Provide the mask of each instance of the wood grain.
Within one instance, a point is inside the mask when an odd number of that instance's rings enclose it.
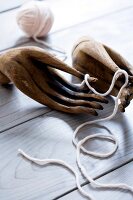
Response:
[[[13,1],[7,0],[3,0],[5,1],[0,1],[0,13],[10,10],[16,8],[26,2],[31,1],[29,0],[11,0]]]
[[[133,187],[133,179],[132,170],[133,162],[131,162],[114,171],[98,179],[97,181],[101,183],[112,183],[110,184],[124,183],[129,185]],[[108,199],[109,200],[116,200],[120,199],[125,200],[131,200],[133,199],[133,195],[130,193],[128,193],[118,189],[110,190],[112,189],[104,190],[92,189],[90,185],[89,184],[83,187],[83,188],[92,195],[93,195],[95,200],[101,199],[104,200]],[[69,200],[67,199],[76,200],[84,200],[88,198],[84,198],[77,190],[61,198],[59,198],[57,199],[64,200]]]
[[[54,25],[51,31],[49,36],[55,32],[56,32],[69,27],[80,23],[86,21],[94,19],[103,16],[106,18],[106,15],[110,14],[110,13],[125,9],[133,5],[133,1],[131,0],[127,0],[126,2],[123,0],[107,0],[109,1],[101,0],[104,2],[102,3],[96,0],[81,0],[83,1],[77,0],[78,1],[72,0],[67,1],[65,0],[60,0],[58,1],[50,0],[48,1],[47,1],[53,12],[55,17],[55,20]],[[25,35],[19,28],[17,25],[16,20],[16,15],[19,9],[15,9],[8,12],[2,13],[0,16],[1,31],[0,34],[0,51],[14,46],[19,45],[27,41],[28,39]],[[74,17],[73,14],[73,7],[74,9]],[[67,33],[69,33],[69,30],[67,30]],[[59,34],[63,35],[63,32]],[[68,9],[69,11],[69,17],[68,14]],[[63,45],[60,46],[64,46],[64,43]],[[60,19],[61,16],[61,21]]]
[[[20,148],[24,150],[31,155],[40,158],[54,158],[63,159],[77,169],[75,159],[75,148],[72,144],[72,137],[74,129],[82,122],[93,119],[92,117],[86,116],[76,116],[64,114],[53,111],[54,112],[49,113],[6,131],[0,134],[0,161],[0,178],[1,176],[0,195],[1,199],[6,200],[23,199],[27,200],[32,199],[38,199],[40,200],[45,199],[50,200],[56,198],[65,193],[75,188],[75,181],[71,173],[68,172],[63,168],[55,166],[39,167],[27,161],[17,154],[17,149]],[[82,156],[82,160],[90,175],[96,178],[122,165],[132,159],[133,155],[133,149],[132,145],[133,141],[133,133],[132,135],[133,125],[131,117],[133,104],[132,104],[124,115],[119,114],[112,120],[104,123],[101,131],[104,133],[109,134],[113,132],[117,137],[119,142],[119,149],[113,157],[105,160],[98,160],[90,157]],[[113,146],[105,142],[104,144],[96,140],[87,144],[87,148],[96,151],[109,151]],[[81,132],[80,138],[86,136],[88,133],[88,127]],[[94,127],[89,127],[89,134],[94,131],[98,132],[98,126]],[[85,183],[84,179],[80,177],[81,183]]]
[[[78,116],[65,114],[54,111],[47,113],[51,110],[38,104],[25,96],[12,86],[5,88],[0,86],[0,132],[1,130],[0,139],[0,199],[5,200],[29,200],[33,199],[46,200],[56,199],[76,188],[75,181],[71,174],[65,169],[58,166],[39,167],[27,161],[17,154],[17,149],[21,148],[33,156],[41,158],[58,158],[66,161],[78,170],[76,166],[75,148],[72,144],[72,137],[74,129],[81,123],[95,118],[83,115]],[[68,26],[90,19],[90,21],[68,28],[67,21],[63,21],[65,30],[60,31],[63,27],[55,29],[56,33],[52,30],[51,35],[47,39],[48,42],[66,48],[70,55],[70,50],[75,40],[80,36],[90,34],[90,35],[114,48],[122,54],[131,62],[133,62],[132,52],[133,46],[133,28],[132,24],[133,18],[132,16],[133,8],[129,8],[133,1],[106,1],[105,5],[107,5],[108,9],[105,7],[99,11],[99,15],[89,16],[87,11],[87,15],[78,22],[79,18],[76,18],[79,13],[75,14],[75,18]],[[116,117],[112,120],[103,124],[102,131],[107,134],[113,131],[119,141],[119,148],[116,154],[111,158],[104,160],[98,160],[90,157],[82,156],[82,160],[87,168],[89,174],[96,178],[100,177],[106,174],[132,160],[133,156],[133,136],[132,132],[133,128],[132,118],[133,112],[133,101],[124,114],[118,113]],[[0,14],[0,24],[2,24],[0,35],[1,50],[23,43],[26,41],[23,33],[19,32],[14,23],[14,18],[16,10]],[[118,182],[120,181],[132,184],[132,161],[131,164],[126,165],[119,170],[115,171],[104,177],[106,182],[114,181]],[[95,192],[96,198],[105,199],[105,198],[116,199],[121,198],[130,200],[133,196],[117,192],[107,191],[106,194],[102,192]],[[97,151],[109,151],[113,146],[96,140],[87,144],[87,148]],[[66,199],[81,199],[83,198],[76,192],[64,197]],[[106,115],[111,112],[112,104],[108,104],[104,112],[100,112],[100,116]],[[88,133],[87,129],[84,128],[79,138],[85,137]],[[97,128],[89,127],[89,135],[93,131],[99,132]],[[87,182],[80,176],[81,184]],[[101,15],[113,12],[113,14],[103,16]],[[83,1],[83,5],[86,2],[92,3],[92,1]],[[70,64],[71,62],[70,56],[67,61]],[[108,2],[116,2],[114,3],[109,6]],[[36,43],[26,43],[25,45],[34,44]],[[73,9],[70,8],[70,16]],[[59,5],[58,15],[61,7]],[[4,131],[6,128],[11,130]],[[71,4],[74,8],[74,3]],[[90,4],[88,4],[90,10]]]
[[[50,111],[51,109],[36,102],[26,96],[16,89],[15,86],[11,85],[4,87],[0,86],[0,92],[1,96],[0,101],[0,132],[1,132],[7,129],[16,125],[17,124],[23,123],[23,122],[42,114],[43,114]]]
[[[133,58],[132,54],[133,44],[131,41],[133,41],[133,26],[130,25],[133,19],[132,14],[133,8],[116,13],[105,18],[101,18],[94,21],[78,25],[73,27],[68,30],[65,30],[54,34],[49,38],[48,42],[63,47],[67,50],[68,54],[68,58],[67,63],[71,65],[70,52],[74,43],[76,39],[83,35],[89,34],[93,36],[98,40],[99,40],[115,49],[119,52],[133,64]],[[0,131],[4,130],[30,119],[31,119],[39,115],[48,111],[50,109],[42,107],[40,104],[37,104],[32,100],[19,93],[19,92],[15,87],[11,87],[7,88],[0,87],[1,89],[0,96],[1,94],[0,103],[1,106],[0,111],[1,115],[0,122],[1,126],[0,127]],[[32,42],[23,45],[37,45],[33,42]],[[67,41],[64,46],[64,37]],[[71,80],[71,76],[68,76],[68,79]],[[21,109],[19,103],[21,99]],[[125,34],[120,34],[123,33]]]
[[[94,20],[92,20],[70,28],[50,36],[49,41],[49,42],[57,44],[60,46],[64,45],[64,47],[70,55],[70,49],[72,49],[73,45],[78,38],[80,37],[89,35],[99,41],[106,44],[122,54],[129,62],[133,63],[132,48],[133,50],[133,36],[132,31],[133,33],[133,27],[131,26],[132,22],[132,15],[133,9],[132,7],[130,8],[122,11],[117,13],[117,12],[111,15]],[[68,41],[64,44],[64,37],[66,41],[67,39]],[[57,43],[54,42],[57,41]]]

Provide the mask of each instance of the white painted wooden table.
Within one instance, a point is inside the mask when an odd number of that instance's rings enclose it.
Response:
[[[53,199],[70,200],[80,200],[85,198],[81,196],[77,190],[74,177],[67,170],[58,166],[54,166],[40,167],[24,159],[17,153],[17,149],[21,148],[33,156],[41,158],[54,158],[63,159],[77,169],[76,163],[75,148],[72,144],[72,140],[73,132],[77,126],[81,123],[95,118],[88,116],[81,115],[77,116],[60,113],[42,105],[25,96],[12,85],[5,87],[0,86],[0,200],[49,200]],[[105,43],[118,51],[133,64],[133,1],[131,0],[76,0],[47,0],[51,7],[55,15],[55,23],[46,41],[66,49],[70,55],[73,44],[78,37],[85,35],[91,35],[96,39]],[[133,176],[132,172],[133,164],[133,103],[131,103],[124,114],[118,113],[114,119],[108,122],[99,124],[100,126],[104,125],[102,131],[108,133],[108,129],[117,136],[119,143],[119,148],[116,154],[109,159],[103,160],[95,159],[85,156],[81,157],[90,175],[102,182],[107,183],[117,183],[122,182],[127,183],[133,186]],[[16,46],[31,45],[38,45],[30,40],[18,29],[15,19],[18,8],[24,1],[22,0],[0,1],[0,52]],[[92,189],[87,181],[80,176],[81,183],[86,190],[94,195],[95,199],[101,199],[116,200],[118,199],[129,200],[133,199],[133,195],[117,190],[96,190]],[[95,140],[87,145],[87,148],[99,151],[109,151],[113,145]],[[99,112],[100,116],[108,114],[112,108],[112,102],[104,110]],[[93,130],[97,131],[97,127],[83,130],[82,137],[83,137]],[[71,58],[69,56],[66,62],[71,64]]]

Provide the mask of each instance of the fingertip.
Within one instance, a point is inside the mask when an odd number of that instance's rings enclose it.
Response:
[[[103,110],[103,106],[99,104],[98,104],[96,108],[96,109]]]
[[[98,116],[98,112],[97,114],[96,110],[92,109],[86,109],[85,113],[86,111],[89,115],[90,114],[94,116]]]
[[[130,104],[130,100],[129,99],[126,103],[126,107]]]
[[[94,116],[98,116],[98,112],[97,114],[96,110]]]
[[[96,103],[92,103],[92,105],[91,105],[93,109],[103,110],[103,106],[101,104],[94,102]]]
[[[119,108],[120,112],[125,112],[125,109],[123,105],[121,104],[120,103]]]
[[[108,99],[104,99],[103,103],[108,104],[109,102],[109,100]]]
[[[100,98],[101,103],[105,103],[105,104],[109,103],[108,99],[106,97],[102,97],[101,95],[101,100]]]
[[[101,105],[99,109],[102,110],[104,109],[102,105]]]
[[[121,111],[121,112],[125,112],[125,108],[123,107]]]
[[[92,114],[95,116],[98,116],[98,114],[94,109]]]

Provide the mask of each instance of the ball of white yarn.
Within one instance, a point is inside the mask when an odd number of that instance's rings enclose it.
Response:
[[[50,30],[53,24],[54,18],[53,14],[49,7],[48,6],[45,2],[34,1],[30,1],[32,2],[27,3],[22,6],[17,14],[17,22],[20,28],[29,36],[34,38],[39,37],[46,36]]]

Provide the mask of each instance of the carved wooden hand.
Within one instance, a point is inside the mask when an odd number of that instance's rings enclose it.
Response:
[[[72,113],[87,113],[97,115],[96,109],[102,109],[102,106],[98,102],[106,103],[107,101],[106,99],[97,95],[88,93],[88,91],[85,91],[85,88],[74,84],[70,83],[62,77],[58,71],[61,70],[82,79],[83,81],[84,75],[75,69],[70,67],[61,61],[56,58],[52,55],[41,49],[36,47],[22,47],[20,48],[16,48],[8,51],[0,56],[0,84],[6,84],[10,82],[10,81],[14,83],[18,89],[19,89],[25,94],[40,103],[48,106],[54,109],[65,112]],[[91,78],[92,83],[96,79]]]
[[[88,73],[92,76],[96,77],[99,80],[92,84],[92,85],[97,91],[102,92],[106,92],[108,89],[111,83],[114,74],[118,69],[122,69],[126,71],[129,75],[129,82],[128,86],[124,89],[120,98],[121,102],[120,107],[119,105],[120,110],[124,112],[126,107],[129,105],[130,101],[133,97],[133,68],[120,54],[116,52],[111,48],[105,45],[100,43],[89,37],[81,37],[76,43],[73,48],[72,55],[73,64],[74,68],[81,72],[85,74]],[[115,86],[112,92],[112,95],[116,96],[120,88],[123,84],[124,83],[124,79],[123,74],[116,82]]]

